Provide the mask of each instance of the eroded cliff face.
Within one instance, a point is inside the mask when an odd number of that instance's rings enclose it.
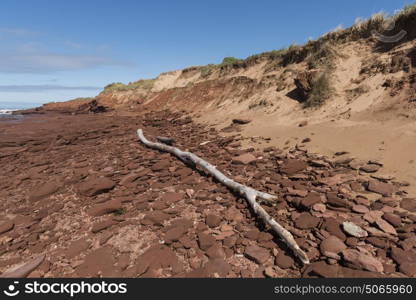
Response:
[[[197,116],[201,115],[203,120],[208,121],[213,118],[217,122],[225,123],[236,116],[242,115],[257,119],[273,115],[279,124],[295,124],[307,117],[311,123],[322,122],[334,119],[390,118],[394,119],[405,113],[410,118],[416,117],[411,108],[416,105],[413,97],[415,76],[414,67],[415,58],[414,41],[408,41],[395,48],[382,53],[375,51],[368,39],[332,45],[335,56],[297,61],[282,66],[269,57],[261,57],[247,64],[213,67],[208,71],[203,67],[195,67],[164,73],[144,86],[129,86],[118,89],[107,89],[91,100],[79,99],[63,103],[48,103],[42,108],[48,110],[76,108],[88,101],[95,100],[100,105],[113,109],[138,113],[145,111],[168,109],[175,111],[185,111]],[[327,75],[329,96],[317,95],[318,103],[312,103],[311,107],[305,107],[305,101],[313,91],[313,81],[323,74]]]
[[[416,35],[416,6],[407,6],[390,18],[377,14],[346,29],[332,31],[301,46],[291,46],[285,49],[271,51],[251,56],[245,59],[226,58],[218,65],[195,66],[180,70],[163,73],[154,79],[144,79],[127,84],[117,83],[110,84],[94,99],[78,99],[64,103],[51,103],[44,106],[42,110],[76,110],[86,102],[96,100],[97,105],[120,111],[139,113],[144,111],[166,109],[182,111],[202,116],[201,120],[225,123],[236,115],[241,115],[261,119],[273,116],[276,125],[292,125],[307,117],[310,123],[320,123],[333,120],[377,120],[396,119],[405,115],[405,118],[414,119],[414,90],[416,55],[415,45]],[[386,22],[394,22],[393,30],[386,29]]]
[[[309,151],[331,156],[338,152],[347,152],[352,158],[364,162],[375,159],[383,162],[386,172],[403,180],[416,183],[416,165],[413,150],[416,146],[416,105],[415,96],[416,36],[414,12],[402,19],[398,19],[395,27],[406,29],[407,36],[395,44],[382,43],[371,36],[371,29],[379,20],[375,19],[362,25],[325,35],[316,41],[309,42],[303,46],[296,46],[252,56],[244,60],[231,59],[218,65],[199,66],[163,73],[154,79],[142,80],[128,84],[112,84],[93,99],[78,99],[63,103],[52,103],[44,105],[39,111],[57,110],[72,113],[93,113],[103,111],[102,107],[114,114],[139,115],[146,112],[168,110],[192,116],[195,121],[221,129],[228,128],[233,118],[245,118],[253,121],[238,130],[246,140],[242,146],[266,147],[272,145],[284,149],[302,147]]]

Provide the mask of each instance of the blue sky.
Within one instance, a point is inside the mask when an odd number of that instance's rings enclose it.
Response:
[[[306,1],[262,1],[229,0],[195,1],[82,0],[1,0],[0,7],[0,101],[43,103],[53,101],[61,101],[77,97],[96,95],[106,84],[117,81],[126,82],[155,77],[161,72],[183,68],[187,66],[221,62],[222,58],[228,56],[243,58],[253,54],[284,47],[292,43],[302,44],[309,38],[316,38],[339,25],[350,26],[357,17],[365,18],[379,11],[390,13],[414,1],[410,0],[360,0],[338,1],[328,0]]]

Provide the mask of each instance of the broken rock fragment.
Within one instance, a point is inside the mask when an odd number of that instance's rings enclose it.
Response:
[[[370,180],[368,184],[367,189],[372,192],[380,194],[386,197],[391,196],[395,190],[393,185],[386,183],[374,180]]]
[[[108,191],[114,188],[115,186],[115,182],[107,178],[103,177],[101,178],[93,178],[86,181],[80,184],[79,184],[78,188],[81,194],[85,195],[86,196],[94,196]]]
[[[383,269],[383,264],[378,260],[372,256],[360,252],[354,249],[347,249],[343,251],[342,250],[343,259],[346,263],[348,265],[353,268],[366,270],[376,272],[383,272],[384,268]]]
[[[350,222],[347,221],[342,223],[343,230],[350,235],[356,237],[360,238],[367,237],[368,235],[368,233],[363,229],[359,226],[351,222]]]
[[[0,224],[0,234],[6,233],[7,232],[13,229],[14,227],[14,222],[10,221],[7,221]]]
[[[235,164],[240,164],[247,165],[252,163],[256,161],[257,159],[253,154],[249,153],[244,153],[246,154],[242,154],[234,158],[233,158],[232,162]]]
[[[100,216],[113,212],[120,210],[122,206],[121,205],[121,201],[114,199],[116,200],[111,200],[104,202],[105,203],[95,205],[88,210],[87,213],[92,216]]]
[[[249,258],[255,261],[256,263],[261,264],[265,263],[270,257],[270,253],[267,249],[254,245],[252,246],[250,246],[246,247],[245,251],[245,255]]]
[[[338,238],[338,237],[332,235],[330,236],[324,240],[322,242],[320,245],[320,249],[322,254],[324,255],[328,252],[337,254],[342,251],[346,249],[348,247],[344,244],[345,243]]]

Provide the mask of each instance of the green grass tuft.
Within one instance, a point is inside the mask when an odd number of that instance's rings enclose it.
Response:
[[[155,81],[155,79],[142,79],[144,80],[140,80],[133,82],[131,82],[127,85],[119,82],[109,84],[104,88],[103,92],[108,93],[106,92],[122,91],[126,91],[130,90],[139,89],[139,88],[148,90],[152,89]]]
[[[209,64],[205,66],[202,66],[200,69],[200,71],[201,75],[199,75],[203,78],[206,78],[210,76],[213,72],[215,68],[215,65],[213,64]]]
[[[329,72],[327,71],[321,74],[313,83],[312,89],[303,105],[306,108],[320,107],[329,99],[333,92],[333,88],[331,87],[330,76]]]

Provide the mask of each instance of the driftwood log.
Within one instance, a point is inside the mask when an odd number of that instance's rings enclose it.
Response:
[[[25,278],[42,263],[45,258],[45,254],[40,256],[35,258],[15,268],[6,271],[0,275],[0,278]]]
[[[303,263],[308,264],[309,260],[306,254],[298,245],[290,232],[283,227],[272,218],[256,200],[257,197],[266,200],[272,200],[277,198],[277,196],[262,192],[236,182],[226,176],[213,165],[202,159],[196,155],[190,152],[184,152],[175,147],[156,142],[152,142],[146,139],[143,133],[142,129],[138,129],[137,134],[140,141],[147,147],[170,153],[176,156],[185,163],[189,165],[190,164],[194,166],[199,166],[221,183],[233,191],[246,198],[256,215],[262,219],[265,224],[269,225]]]

